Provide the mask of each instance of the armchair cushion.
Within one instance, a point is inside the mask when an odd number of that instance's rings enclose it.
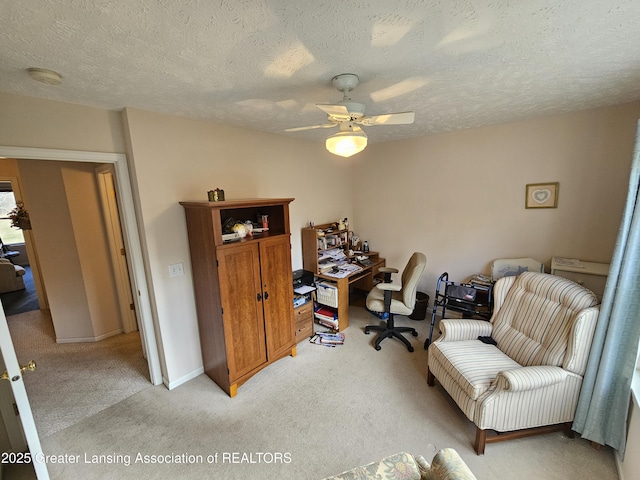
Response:
[[[445,342],[438,343],[435,349],[430,349],[429,367],[433,374],[442,381],[442,373],[453,380],[466,396],[475,400],[488,390],[498,373],[507,370],[518,369],[522,367],[493,345],[483,343],[476,340]]]

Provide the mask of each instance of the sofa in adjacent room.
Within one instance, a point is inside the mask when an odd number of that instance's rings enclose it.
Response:
[[[5,293],[25,289],[23,277],[26,272],[24,268],[18,265],[12,264],[8,259],[0,258],[0,293]]]

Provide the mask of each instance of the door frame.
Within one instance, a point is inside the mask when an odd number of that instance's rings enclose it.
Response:
[[[111,264],[113,268],[123,331],[127,333],[138,330],[137,322],[133,305],[132,291],[126,256],[126,250],[124,246],[119,209],[115,192],[115,173],[111,164],[100,164],[96,169],[96,176],[101,203],[101,208],[109,246]]]
[[[140,235],[138,227],[136,210],[126,154],[39,148],[0,146],[0,157],[11,158],[23,160],[43,160],[111,164],[115,167],[115,183],[122,225],[123,238],[126,250],[129,254],[127,258],[132,289],[138,294],[133,296],[133,300],[138,317],[143,348],[147,355],[151,384],[156,385],[162,384],[162,374],[153,316]]]

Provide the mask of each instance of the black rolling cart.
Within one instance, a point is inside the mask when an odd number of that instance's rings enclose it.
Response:
[[[449,280],[449,276],[446,271],[438,278],[433,307],[429,336],[425,342],[424,349],[427,349],[432,341],[433,330],[438,309],[441,308],[441,318],[445,318],[445,314],[447,309],[462,313],[462,318],[479,318],[490,321],[493,309],[492,300],[492,294],[493,284],[488,285],[473,283],[457,283]]]

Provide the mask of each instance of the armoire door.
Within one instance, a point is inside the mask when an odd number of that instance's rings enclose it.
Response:
[[[228,248],[218,249],[218,268],[221,300],[223,311],[223,320],[230,381],[231,383],[263,364],[267,361],[263,312],[263,304],[260,275],[260,261],[258,245],[254,243],[244,243]]]
[[[295,343],[295,336],[293,320],[291,251],[289,236],[280,236],[260,241],[260,256],[262,279],[263,302],[268,359],[272,359],[290,353],[292,347]]]

